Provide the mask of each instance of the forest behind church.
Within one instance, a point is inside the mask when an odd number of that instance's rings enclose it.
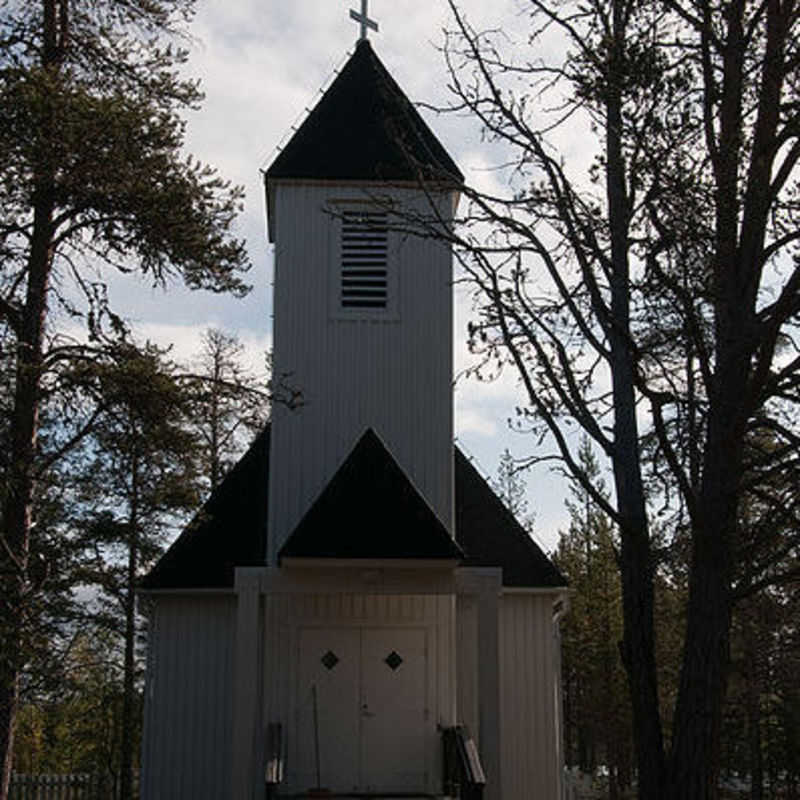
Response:
[[[738,787],[751,798],[798,796],[800,704],[794,678],[798,671],[798,427],[800,286],[797,161],[800,157],[799,4],[791,1],[596,0],[585,4],[535,1],[524,6],[525,33],[474,30],[455,2],[444,54],[455,96],[451,110],[473,115],[512,172],[503,197],[465,187],[461,223],[453,237],[463,275],[476,291],[470,341],[490,372],[511,371],[521,387],[514,423],[529,442],[528,466],[554,457],[574,485],[568,528],[555,557],[576,591],[563,634],[565,749],[568,762],[605,780],[609,797],[637,788],[646,799],[716,797],[719,787]],[[236,341],[209,333],[203,367],[174,364],[170,353],[131,337],[125,309],[109,305],[108,276],[244,295],[247,255],[233,228],[242,194],[208,166],[183,157],[183,113],[202,98],[182,73],[181,37],[194,9],[191,0],[87,4],[7,2],[0,23],[0,318],[2,525],[0,560],[0,733],[3,798],[13,771],[106,771],[131,796],[142,692],[132,583],[220,476],[266,412],[265,391],[256,378],[214,372],[214,347],[235,370]],[[559,133],[581,122],[597,158],[579,178],[559,150]],[[227,453],[224,436],[232,425],[243,435]],[[544,33],[555,30],[562,47],[549,47]]]

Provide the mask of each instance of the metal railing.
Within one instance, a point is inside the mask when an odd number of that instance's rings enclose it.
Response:
[[[486,782],[486,777],[483,770],[477,748],[466,726],[459,725],[442,729],[443,756],[443,765],[444,769],[443,784],[444,793],[451,797],[459,797],[463,800],[481,800]]]
[[[284,753],[283,736],[281,723],[269,723],[267,729],[265,759],[265,782],[267,799],[275,796],[278,787],[284,780]]]

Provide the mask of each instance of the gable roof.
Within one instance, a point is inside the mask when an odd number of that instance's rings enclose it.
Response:
[[[333,83],[265,173],[266,182],[278,178],[340,180],[433,180],[460,183],[464,180],[462,173],[374,52],[368,40],[362,40]]]
[[[143,590],[233,587],[235,566],[263,566],[267,540],[270,426],[267,426],[214,492],[198,514],[139,585]],[[506,508],[460,450],[455,447],[455,508],[456,540],[466,566],[490,566],[503,568],[503,585],[511,587],[542,588],[567,586],[566,580]],[[399,479],[374,442],[365,433],[363,455],[356,456],[354,450],[337,473],[343,483],[347,475],[356,474],[372,459],[382,461],[386,471],[384,482],[400,484],[408,480],[387,452],[388,457],[403,477]],[[291,548],[305,546],[331,523],[309,512],[294,533],[300,532]],[[294,538],[294,534],[281,551],[284,556]],[[345,505],[340,505],[338,514],[346,513]],[[411,510],[414,506],[412,495],[408,500]],[[308,519],[307,534],[301,530]],[[386,450],[376,435],[377,445]],[[350,459],[353,467],[343,468]],[[315,504],[321,502],[326,489]]]
[[[282,547],[278,558],[397,559],[441,559],[462,560],[464,554],[442,523],[405,474],[371,427],[364,434]]]
[[[256,438],[244,455],[230,470],[189,524],[152,569],[139,584],[142,589],[183,588],[209,588],[230,587],[234,586],[234,570],[236,566],[263,566],[267,540],[267,501],[269,486],[270,428],[269,424]]]
[[[517,520],[459,448],[455,447],[455,473],[456,539],[467,554],[465,566],[486,567],[501,566],[503,570],[503,585],[511,587],[562,587],[567,585],[566,579]]]

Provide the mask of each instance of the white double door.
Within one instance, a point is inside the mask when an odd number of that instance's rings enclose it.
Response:
[[[421,792],[427,790],[426,752],[436,741],[435,727],[427,707],[427,637],[425,628],[383,628],[361,627],[317,628],[299,628],[294,763],[289,770],[294,773],[297,791],[319,786],[335,792]]]

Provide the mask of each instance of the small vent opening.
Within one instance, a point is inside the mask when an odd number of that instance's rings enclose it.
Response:
[[[342,227],[341,292],[341,307],[347,309],[386,309],[388,300],[387,261],[388,247],[387,212],[349,211],[343,214]]]

